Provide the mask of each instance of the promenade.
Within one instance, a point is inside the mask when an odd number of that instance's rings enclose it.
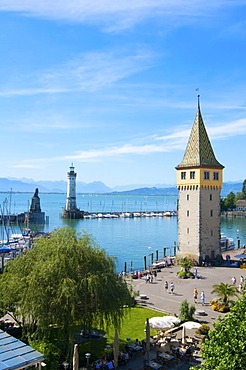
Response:
[[[224,314],[213,311],[209,302],[216,297],[211,293],[214,285],[222,282],[232,284],[232,277],[236,277],[236,288],[239,284],[241,274],[246,280],[246,271],[231,265],[220,267],[198,267],[198,279],[179,279],[176,272],[180,271],[180,266],[174,266],[163,268],[157,275],[156,279],[151,283],[146,283],[145,278],[137,279],[128,279],[128,283],[133,285],[134,291],[139,293],[136,298],[137,303],[145,307],[173,315],[173,314],[180,315],[180,305],[186,298],[190,304],[195,304],[197,311],[201,310],[205,312],[205,317],[195,313],[194,318],[198,320],[202,323],[206,323],[213,329],[213,323],[217,320],[219,316],[224,317]],[[138,370],[143,368],[143,359],[141,356],[132,360],[120,370]],[[186,362],[177,364],[168,368],[171,370],[185,370],[190,368],[191,364]],[[164,284],[167,280],[169,288],[171,281],[175,287],[173,295],[169,290],[165,293]],[[198,299],[197,304],[194,303],[193,292],[195,287],[198,291]],[[205,294],[205,305],[203,306],[200,301],[200,295],[202,290]],[[233,260],[235,254],[240,253],[240,250],[229,252]],[[142,299],[140,295],[146,295],[148,299]],[[152,348],[152,356],[155,357],[155,350]],[[201,361],[198,353],[197,355],[197,362]]]
[[[198,267],[198,279],[182,279],[178,278],[177,273],[180,269],[180,266],[173,266],[164,268],[159,272],[157,272],[157,278],[151,283],[146,283],[145,278],[137,279],[131,279],[134,291],[139,291],[139,296],[136,298],[138,303],[146,307],[167,313],[179,315],[180,311],[180,305],[186,298],[190,304],[194,304],[197,310],[205,310],[206,316],[195,315],[197,319],[206,323],[213,327],[213,323],[221,314],[222,318],[224,314],[213,311],[210,305],[210,301],[214,299],[216,295],[212,295],[213,285],[223,282],[224,283],[232,284],[232,277],[236,277],[236,288],[239,284],[241,274],[246,280],[246,270],[241,269],[231,264],[225,264],[221,267]],[[230,255],[232,262],[236,255],[244,252],[244,249],[236,249],[238,250],[229,251],[224,253],[224,261],[226,253]],[[168,284],[169,289],[172,281],[175,287],[173,295],[168,288],[168,293],[165,292],[164,285],[166,280]],[[194,288],[197,288],[198,292],[198,304],[194,303],[193,294]],[[205,304],[203,307],[200,301],[200,296],[202,290],[205,294]],[[147,295],[148,299],[141,299],[140,295]]]

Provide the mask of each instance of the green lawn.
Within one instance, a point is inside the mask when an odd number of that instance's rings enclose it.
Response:
[[[137,306],[130,309],[129,313],[124,320],[122,327],[119,333],[119,337],[120,349],[124,349],[126,342],[126,338],[129,337],[133,341],[137,340],[135,339],[141,340],[145,338],[145,324],[146,318],[149,318],[157,316],[164,316],[164,313],[149,309]],[[115,331],[113,327],[110,327],[104,338],[100,339],[93,339],[85,341],[81,344],[79,346],[80,357],[81,361],[84,361],[85,353],[88,352],[92,354],[91,361],[99,358],[106,352],[105,349],[106,345],[113,347],[114,337]],[[151,330],[151,335],[156,334],[156,330]]]

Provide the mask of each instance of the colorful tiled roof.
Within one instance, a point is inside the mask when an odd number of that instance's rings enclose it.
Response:
[[[192,128],[186,149],[183,159],[179,165],[175,168],[197,167],[224,168],[224,166],[218,162],[215,156],[202,118],[199,102],[198,104],[198,108],[194,123]]]

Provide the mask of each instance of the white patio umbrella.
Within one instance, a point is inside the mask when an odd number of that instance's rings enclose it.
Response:
[[[150,319],[149,318],[149,322],[150,328],[155,329],[165,329],[173,327],[175,324],[179,324],[180,323],[180,319],[175,316],[165,316],[161,317],[154,317]]]
[[[182,344],[185,344],[186,342],[186,334],[187,330],[198,329],[202,326],[200,323],[191,321],[187,321],[189,322],[186,322],[181,325],[182,327]]]
[[[188,321],[182,324],[182,326],[186,328],[184,329],[190,330],[194,329],[198,329],[202,327],[203,326],[199,323],[194,321]]]
[[[73,370],[78,370],[79,368],[79,357],[78,348],[78,344],[76,344],[74,345],[73,360]]]

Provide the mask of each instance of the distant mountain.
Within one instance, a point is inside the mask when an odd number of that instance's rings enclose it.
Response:
[[[8,192],[12,189],[13,192],[34,192],[37,187],[41,193],[66,193],[67,189],[67,181],[35,181],[31,179],[27,179],[23,178],[21,180],[17,179],[12,179],[0,178],[0,192]],[[103,182],[97,181],[89,183],[79,182],[77,180],[76,187],[77,193],[105,193],[113,191],[112,189],[106,186]]]
[[[116,186],[111,189],[115,192],[121,192],[130,191],[134,189],[152,188],[172,188],[176,186],[173,184],[128,184],[130,185]]]
[[[234,182],[227,182],[223,183],[222,191],[221,192],[221,196],[224,197],[228,195],[231,192],[235,193],[235,194],[242,191],[243,181],[242,179],[242,181]]]
[[[175,185],[168,185],[162,184],[145,186],[133,185],[110,188],[100,181],[95,181],[90,183],[86,183],[77,181],[76,185],[77,187],[77,193],[86,193],[109,194],[156,195],[175,195],[179,194]],[[66,193],[67,189],[67,181],[36,181],[29,179],[0,178],[0,192],[8,192],[12,189],[13,192],[34,192],[37,187],[41,193]],[[237,193],[242,191],[243,179],[242,181],[232,182],[224,182],[221,194],[223,198],[231,192]]]
[[[0,192],[10,192],[12,188],[13,193],[14,192],[34,192],[36,187],[37,187],[37,184],[27,183],[25,183],[19,180],[12,180],[4,178],[0,178]],[[42,186],[39,187],[39,191],[43,192],[47,192],[47,189]]]
[[[161,188],[151,187],[149,188],[141,188],[125,191],[117,192],[113,192],[110,194],[120,194],[139,195],[147,195],[145,196],[152,195],[158,195],[169,196],[167,195],[174,196],[172,195],[176,196],[178,195],[178,191],[176,187]]]

